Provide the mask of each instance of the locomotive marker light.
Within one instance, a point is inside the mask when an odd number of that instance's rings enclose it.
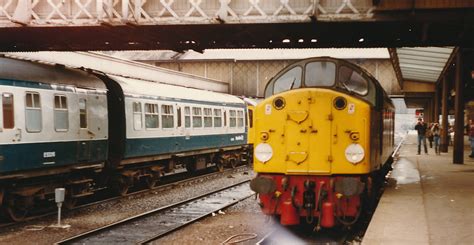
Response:
[[[268,161],[272,158],[273,154],[273,150],[271,146],[269,144],[265,143],[261,143],[257,145],[255,149],[255,155],[257,159],[258,160],[264,163]]]
[[[65,188],[56,188],[55,191],[55,202],[57,203],[58,211],[58,220],[57,218],[58,223],[55,225],[50,226],[50,227],[57,228],[70,228],[70,225],[61,225],[61,208],[63,203],[65,199]]]
[[[348,146],[345,151],[345,156],[348,161],[354,164],[356,164],[363,160],[365,153],[363,148],[360,144],[354,143]]]

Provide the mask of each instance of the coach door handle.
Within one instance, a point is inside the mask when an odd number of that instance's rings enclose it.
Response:
[[[17,133],[15,135],[15,139],[13,140],[20,141],[21,141],[22,135],[22,130],[19,128],[17,128]]]

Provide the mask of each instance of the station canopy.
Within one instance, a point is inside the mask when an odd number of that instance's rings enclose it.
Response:
[[[398,61],[403,78],[403,80],[429,82],[437,82],[450,56],[453,51],[454,47],[419,47],[415,48],[397,48]]]

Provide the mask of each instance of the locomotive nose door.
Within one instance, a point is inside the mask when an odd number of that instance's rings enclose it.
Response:
[[[310,113],[308,129],[309,139],[309,152],[311,153],[309,157],[308,173],[312,174],[325,173],[331,173],[331,167],[332,158],[331,147],[331,128],[333,120],[332,109],[332,95],[326,91],[318,90],[310,91],[310,96],[308,99],[310,103]]]
[[[330,118],[331,112],[331,106],[328,106],[328,101],[331,101],[330,95],[312,90],[302,95],[288,96],[287,101],[288,106],[287,119],[285,126],[285,131],[287,159],[287,173],[302,174],[308,174],[327,173],[331,171],[330,157],[330,136],[331,122]]]

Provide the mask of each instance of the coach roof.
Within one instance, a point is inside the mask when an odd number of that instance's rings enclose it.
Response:
[[[142,80],[112,75],[107,76],[111,78],[119,83],[123,90],[125,95],[136,96],[147,96],[154,97],[173,98],[177,99],[198,101],[213,102],[223,103],[244,104],[243,100],[235,96],[227,94],[197,89],[152,82]]]

